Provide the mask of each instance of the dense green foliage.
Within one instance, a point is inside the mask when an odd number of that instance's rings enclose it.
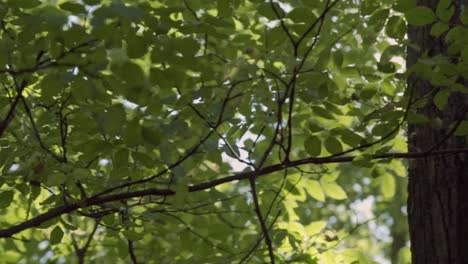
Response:
[[[1,0],[0,5],[0,170],[0,260],[9,263],[67,262],[79,260],[88,263],[227,263],[264,263],[274,256],[277,262],[316,263],[370,263],[389,258],[403,263],[409,260],[405,211],[406,160],[391,159],[392,153],[406,153],[405,122],[428,122],[429,118],[413,112],[414,104],[405,88],[406,71],[404,64],[407,22],[420,26],[432,24],[433,34],[442,34],[449,30],[450,9],[447,3],[436,13],[409,0],[312,1],[308,0],[273,1],[253,0],[160,0],[156,1],[104,0],[63,1],[59,0]],[[463,91],[467,88],[454,82],[467,64],[451,65],[445,57],[428,58],[419,65],[418,71],[444,88],[435,97],[435,102],[442,110],[452,90]],[[464,26],[447,34],[455,44],[453,55],[461,54],[468,62]],[[455,133],[466,134],[468,126],[464,121]]]

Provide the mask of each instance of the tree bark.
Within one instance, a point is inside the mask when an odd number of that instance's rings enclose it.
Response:
[[[468,164],[466,154],[431,157],[411,161],[409,168],[408,197],[408,215],[412,256],[412,264],[432,264],[445,263],[449,264],[468,263]],[[418,113],[423,114],[433,120],[441,120],[441,127],[430,124],[408,125],[408,142],[410,151],[425,151],[439,142],[444,142],[437,149],[463,148],[467,146],[466,137],[451,136],[444,141],[450,130],[450,124],[461,118],[466,119],[466,114],[461,113],[468,103],[468,95],[459,93],[452,94],[444,110],[440,111],[433,103],[431,99],[440,88],[432,86],[428,81],[423,81],[415,74],[411,74],[408,79],[408,90],[413,92],[413,100],[429,95],[427,104],[417,110]],[[422,27],[409,27],[408,36],[411,43],[417,45],[421,50],[409,48],[407,54],[407,62],[408,70],[415,64],[420,56],[425,53],[432,57],[439,54],[447,55],[447,46],[444,40],[445,33],[439,38],[435,38],[430,35],[430,25]],[[457,18],[462,5],[468,6],[468,0],[452,1],[456,9],[452,24],[460,24]],[[423,5],[429,7],[435,12],[438,0],[418,0],[418,5]],[[467,86],[468,82],[460,78],[458,82]]]

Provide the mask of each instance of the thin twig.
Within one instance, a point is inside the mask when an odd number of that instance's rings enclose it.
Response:
[[[134,245],[132,240],[128,239],[127,238],[128,246],[128,250],[130,257],[131,260],[133,264],[138,264],[137,258],[135,253],[134,250]]]
[[[271,264],[275,264],[275,259],[274,255],[272,242],[270,237],[268,228],[267,227],[264,219],[262,215],[259,203],[258,195],[257,193],[255,177],[250,177],[249,180],[255,211],[262,231],[265,243],[267,245],[268,251],[269,256]]]

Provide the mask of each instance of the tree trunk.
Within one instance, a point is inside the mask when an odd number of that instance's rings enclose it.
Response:
[[[468,162],[465,154],[446,156],[437,156],[411,161],[409,168],[408,199],[408,214],[412,255],[412,263],[416,264],[459,263],[468,263]],[[449,125],[461,118],[466,119],[466,114],[461,113],[468,103],[468,96],[464,94],[452,94],[444,110],[440,112],[431,100],[439,88],[433,86],[427,81],[423,81],[412,73],[408,79],[408,88],[414,92],[413,100],[430,94],[428,103],[416,111],[433,120],[438,119],[443,122],[432,122],[432,124],[416,125],[409,125],[408,130],[409,151],[424,151],[439,142],[444,142],[437,149],[463,148],[467,146],[466,137],[451,136],[444,141],[450,130]],[[431,57],[439,54],[447,54],[447,47],[444,41],[445,33],[439,38],[435,38],[430,35],[430,26],[423,27],[409,27],[408,35],[410,42],[420,47],[419,51],[409,48],[407,55],[407,64],[409,69],[425,51]],[[459,23],[457,18],[462,5],[468,6],[468,0],[453,1],[456,9],[452,25]],[[438,0],[418,0],[418,5],[423,5],[431,8],[435,12]],[[458,82],[468,86],[466,80],[459,79]]]

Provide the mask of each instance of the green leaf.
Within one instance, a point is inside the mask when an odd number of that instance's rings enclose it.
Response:
[[[277,2],[273,2],[273,4],[268,3],[270,2],[266,2],[258,6],[257,10],[259,14],[269,19],[270,20],[274,20],[278,19],[278,18],[274,10],[274,8],[279,15],[279,18],[283,18],[285,16],[285,12],[284,11]]]
[[[455,12],[455,6],[456,5],[452,4],[452,0],[439,0],[439,1],[436,8],[436,15],[444,22],[449,22]]]
[[[327,173],[323,174],[320,178],[321,182],[335,182],[338,178],[341,175],[337,172],[330,172],[332,173]]]
[[[390,62],[386,62],[384,63],[379,63],[378,62],[377,67],[380,72],[387,73],[394,73],[396,71],[396,67],[394,63]]]
[[[457,83],[454,84],[450,87],[452,92],[458,92],[466,94],[468,94],[468,88],[461,84]],[[467,52],[467,56],[468,54],[468,48],[466,50]]]
[[[231,4],[230,1],[221,0],[217,0],[217,4],[218,16],[223,17],[228,17],[232,15],[232,11],[233,11],[230,4]]]
[[[357,156],[353,159],[352,164],[358,167],[360,167],[371,168],[374,164],[372,160],[372,155],[364,154],[362,154]]]
[[[290,246],[291,246],[294,251],[298,251],[298,245],[299,241],[294,236],[290,234],[288,234],[288,238]]]
[[[363,139],[361,136],[352,131],[348,130],[347,130],[343,132],[342,133],[341,140],[346,144],[350,146],[351,147],[356,147],[356,146],[360,145]]]
[[[306,187],[307,193],[315,199],[319,201],[324,202],[325,200],[325,196],[319,182],[315,180],[307,180],[307,184]]]
[[[139,85],[144,83],[145,77],[143,72],[140,66],[134,63],[130,62],[125,62],[125,63],[112,66],[112,70],[116,76],[117,77],[123,80],[128,84],[134,86]]]
[[[420,124],[428,122],[430,120],[427,117],[421,114],[409,111],[411,112],[408,113],[407,120],[408,122],[412,124]]]
[[[81,78],[75,78],[71,84],[72,94],[75,99],[81,102],[85,102],[87,100],[92,98],[92,93],[89,81]]]
[[[184,57],[191,57],[195,56],[195,55],[200,48],[200,44],[195,39],[191,38],[185,38],[181,39],[177,39],[175,43],[176,49],[180,52],[181,52]]]
[[[63,237],[64,233],[62,229],[57,225],[52,231],[50,235],[50,242],[52,245],[60,243]]]
[[[305,229],[309,235],[313,235],[317,234],[323,230],[327,225],[327,221],[316,221],[312,222],[305,227]]]
[[[468,135],[468,121],[462,121],[455,131],[454,134],[456,136],[463,136]]]
[[[404,13],[405,12],[417,6],[416,0],[397,0],[395,5],[394,6],[394,10],[400,12]]]
[[[13,191],[4,191],[0,192],[0,208],[6,208],[10,205],[13,200],[14,195]]]
[[[361,90],[359,97],[365,100],[369,100],[370,99],[376,95],[378,91],[376,87],[372,86],[369,86]]]
[[[468,9],[465,7],[462,11],[459,18],[460,18],[460,20],[465,26],[468,25]]]
[[[310,8],[301,7],[297,7],[292,10],[287,14],[287,18],[291,19],[294,22],[299,23],[303,22],[306,23],[310,23],[314,21],[315,21],[316,17],[315,16],[312,12]]]
[[[78,229],[78,227],[72,224],[68,223],[62,219],[61,218],[60,222],[66,230],[69,230],[73,231]]]
[[[394,197],[396,189],[396,185],[395,180],[393,175],[387,173],[378,178],[380,179],[380,188],[384,198],[389,199]]]
[[[339,140],[332,136],[328,136],[324,143],[325,148],[329,153],[334,154],[340,153],[344,151],[343,150],[341,142]]]
[[[379,10],[372,15],[369,19],[369,25],[370,25],[374,28],[375,32],[380,32],[385,24],[389,14],[389,9],[381,9],[383,10]]]
[[[119,149],[114,155],[112,165],[113,163],[114,168],[120,168],[127,167],[129,163],[128,159],[129,157],[129,151],[126,149]]]
[[[278,230],[276,230],[274,236],[274,240],[273,240],[275,244],[280,245],[286,236],[287,236],[288,232],[286,230],[282,229]]]
[[[141,36],[132,36],[132,37],[126,40],[127,44],[127,54],[129,58],[139,58],[143,56],[147,53],[148,49],[148,44],[149,44],[145,38]]]
[[[320,139],[316,136],[308,136],[304,142],[304,147],[306,152],[311,156],[316,157],[314,156],[319,156],[321,152],[321,143]]]
[[[149,168],[150,168],[154,167],[155,163],[150,156],[144,153],[138,152],[132,152],[132,157],[134,161],[139,163],[139,166],[143,166]]]
[[[343,188],[337,184],[333,182],[334,183],[325,183],[323,181],[321,185],[324,191],[327,196],[336,200],[343,200],[347,198],[347,195]]]
[[[335,117],[328,111],[321,107],[317,106],[312,106],[312,109],[315,114],[320,117],[327,119],[335,119]]]
[[[41,1],[37,0],[9,0],[8,3],[9,5],[14,6],[21,8],[30,9],[39,6],[41,3]]]
[[[374,126],[374,128],[372,130],[372,134],[375,136],[385,136],[393,130],[395,126],[393,124],[385,123],[381,123]]]
[[[54,172],[52,173],[47,175],[46,180],[47,185],[50,186],[58,186],[66,181],[67,178],[65,174],[61,172]]]
[[[24,256],[24,255],[17,251],[12,250],[8,250],[3,252],[2,253],[2,261],[4,261],[4,263],[19,263],[20,261]]]
[[[467,46],[465,47],[464,47],[460,54],[462,59],[464,60],[462,61],[466,64],[468,64],[468,46]],[[462,88],[461,90],[463,90]]]
[[[124,130],[123,136],[124,140],[128,146],[135,146],[139,145],[143,143],[142,132],[142,128],[139,124],[138,120],[134,120],[130,122],[129,122]]]
[[[386,170],[381,166],[377,166],[372,169],[371,174],[372,178],[378,178],[386,174]]]
[[[323,104],[328,111],[336,115],[343,115],[343,112],[335,105],[329,102],[325,101],[324,100]]]
[[[143,139],[145,142],[155,146],[158,146],[161,142],[161,135],[160,135],[158,130],[149,128],[147,127],[143,127],[142,130],[142,135]]]
[[[443,111],[448,101],[450,94],[450,90],[446,89],[445,89],[438,91],[434,97],[433,102],[434,100],[434,103],[439,110]]]
[[[80,14],[86,14],[87,12],[85,8],[81,5],[75,2],[71,2],[67,1],[69,2],[65,2],[59,5],[60,8],[64,10],[69,11],[73,13]]]
[[[340,50],[336,50],[338,51],[334,52],[332,56],[334,65],[338,68],[341,68],[343,63],[343,54]]]
[[[89,169],[85,168],[77,168],[75,169],[74,169],[71,175],[75,180],[81,180],[85,179],[91,175]]]
[[[407,28],[405,20],[400,16],[393,16],[388,19],[388,20],[385,31],[387,35],[388,36],[395,39],[403,39],[407,31]]]
[[[417,26],[422,26],[427,25],[433,23],[436,19],[436,17],[434,13],[430,8],[423,6],[419,6],[414,8],[413,8],[405,12],[405,16],[409,24],[411,24]]]
[[[177,207],[181,208],[185,206],[187,197],[188,197],[189,191],[189,190],[186,183],[186,179],[182,177],[179,177],[178,182],[174,185],[173,185],[172,189],[175,193],[175,195],[169,196],[168,200],[176,207]]]
[[[100,0],[83,0],[84,3],[88,5],[96,5],[100,3],[102,1]]]
[[[307,128],[309,132],[309,133],[313,134],[314,133],[323,131],[324,129],[323,127],[319,125],[314,122],[308,122],[307,124]]]
[[[431,35],[435,37],[437,37],[441,36],[441,35],[449,30],[449,25],[446,23],[440,22],[436,22],[431,28]]]
[[[131,230],[124,230],[122,233],[125,237],[126,238],[132,241],[137,241],[142,239],[143,237],[143,235]]]
[[[360,9],[363,15],[369,15],[373,13],[378,7],[380,7],[379,1],[375,0],[365,0],[361,2],[361,7]]]
[[[64,89],[66,84],[63,79],[61,75],[57,74],[49,74],[44,77],[40,83],[41,88],[41,96],[45,99],[50,99],[55,96],[59,95],[60,92]]]
[[[319,72],[320,72],[326,69],[329,62],[330,56],[330,51],[328,48],[320,53],[319,58],[316,63],[314,69]]]
[[[124,109],[122,105],[120,104],[116,104],[108,109],[103,113],[103,120],[99,120],[103,123],[101,123],[104,127],[105,132],[109,134],[114,134],[118,132],[120,132],[126,121],[126,114]]]
[[[406,50],[400,45],[391,45],[387,47],[386,47],[384,51],[382,53],[380,60],[380,62],[385,63],[389,62],[392,58],[397,57],[404,57],[405,55]]]

